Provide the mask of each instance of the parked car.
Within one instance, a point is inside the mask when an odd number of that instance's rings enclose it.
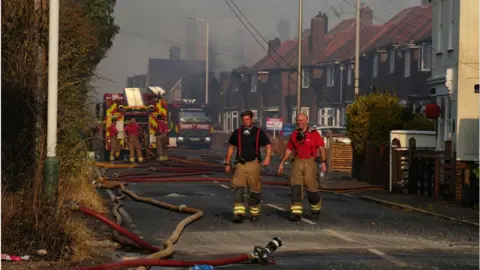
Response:
[[[284,124],[281,131],[280,132],[280,136],[285,137],[290,137],[294,130],[296,130],[296,124]]]

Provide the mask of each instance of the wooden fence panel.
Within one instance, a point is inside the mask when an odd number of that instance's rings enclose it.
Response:
[[[351,145],[344,143],[335,141],[330,145],[331,149],[329,152],[331,153],[331,171],[336,172],[340,172],[345,173],[351,175],[352,167],[352,163],[353,151]]]

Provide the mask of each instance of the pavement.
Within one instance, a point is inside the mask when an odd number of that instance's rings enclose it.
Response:
[[[204,210],[204,218],[186,227],[175,247],[176,251],[173,259],[187,260],[210,259],[251,252],[256,245],[264,245],[274,237],[279,237],[283,242],[283,246],[273,255],[278,265],[261,266],[253,265],[236,265],[227,267],[237,269],[351,269],[479,269],[478,240],[478,227],[413,211],[408,211],[362,200],[357,196],[323,192],[323,206],[320,218],[316,219],[308,216],[308,203],[305,203],[306,217],[297,223],[287,221],[290,198],[289,188],[276,186],[264,186],[261,219],[255,223],[248,221],[242,224],[232,223],[233,192],[227,183],[207,182],[131,183],[127,187],[141,196],[145,196],[177,205],[183,204]],[[125,209],[131,217],[144,240],[160,247],[185,215],[161,209],[126,198],[123,202]],[[192,158],[207,153],[214,155],[219,151],[211,150],[198,151],[185,149],[172,149],[170,153]],[[109,255],[115,260],[133,255],[121,249]],[[107,170],[106,175],[111,176],[126,169]],[[147,172],[146,168],[129,169],[129,173]],[[263,180],[285,181],[278,177],[264,177]],[[226,177],[224,173],[216,173],[211,177]],[[150,269],[174,269],[174,268],[154,268]],[[327,181],[336,181],[333,177]],[[276,170],[275,163],[271,168]]]

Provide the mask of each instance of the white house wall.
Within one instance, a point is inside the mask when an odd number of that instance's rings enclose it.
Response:
[[[479,84],[479,51],[480,47],[479,38],[479,0],[462,0],[460,10],[459,35],[458,68],[458,72],[455,74],[457,78],[457,92],[453,94],[457,100],[456,117],[457,121],[456,128],[456,142],[457,160],[468,161],[479,161],[479,94],[475,94],[474,89],[475,84]]]

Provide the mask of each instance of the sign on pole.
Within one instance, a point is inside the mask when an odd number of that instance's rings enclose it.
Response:
[[[276,136],[275,131],[279,131],[282,130],[283,124],[283,120],[280,118],[267,118],[266,121],[266,129],[269,130],[273,130],[274,138],[274,140]]]
[[[266,126],[267,130],[273,130],[278,131],[282,129],[283,125],[283,120],[280,118],[267,118],[266,121]]]

